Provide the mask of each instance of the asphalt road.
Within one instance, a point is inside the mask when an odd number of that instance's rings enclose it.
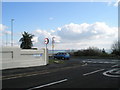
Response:
[[[3,90],[6,88],[23,88],[20,90],[33,90],[43,88],[120,88],[120,68],[118,60],[109,60],[109,61],[104,59],[100,60],[92,59],[81,60],[85,63],[85,64],[78,66],[71,67],[67,67],[62,69],[58,69],[54,71],[49,71],[49,70],[46,72],[41,74],[39,73],[21,77],[17,76],[16,78],[3,79],[2,82],[2,86]],[[70,62],[74,60],[75,61],[80,60],[78,59],[71,59]]]

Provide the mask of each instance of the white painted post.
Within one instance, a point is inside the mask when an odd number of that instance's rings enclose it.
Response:
[[[48,50],[49,49],[45,48],[45,64],[46,66],[49,62],[48,54]]]
[[[45,65],[46,65],[49,63],[48,60],[49,62],[48,57],[48,53],[47,44],[49,43],[49,39],[47,38],[45,38],[44,43],[46,44],[45,53]]]

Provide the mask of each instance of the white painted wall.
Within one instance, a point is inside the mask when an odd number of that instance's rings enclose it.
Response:
[[[0,57],[2,59],[1,61],[3,62],[0,62],[0,65],[2,65],[2,69],[1,67],[0,70],[4,69],[15,68],[27,67],[38,66],[47,65],[48,63],[48,53],[47,55],[48,50],[44,49],[38,50],[22,49],[21,49],[17,47],[2,47],[2,51],[0,51],[1,54],[2,52],[2,57]]]

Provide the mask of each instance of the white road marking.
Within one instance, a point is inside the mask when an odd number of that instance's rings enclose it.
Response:
[[[85,62],[87,61],[83,61],[81,62]]]
[[[101,63],[105,63],[103,62],[98,62]]]
[[[100,64],[104,63],[108,64],[107,63],[113,64],[117,62],[113,62],[109,61],[110,62],[106,61],[91,61],[87,60],[89,61],[84,61],[82,62],[93,63],[102,63]]]
[[[88,64],[86,63],[82,65],[80,66],[86,66]]]
[[[110,67],[115,67],[119,65],[117,64]]]
[[[105,61],[107,62],[103,62],[106,63],[111,63],[109,62]]]
[[[112,72],[118,69],[111,69],[113,70],[109,70],[103,73],[103,75],[110,77],[120,77],[120,75],[110,75]],[[119,71],[118,72],[119,74]],[[109,73],[110,73],[110,74],[109,74]]]
[[[89,62],[93,62],[91,61],[86,61]]]
[[[64,82],[68,80],[69,79],[64,79],[62,80],[50,83],[43,85],[35,87],[28,89],[26,90],[31,90],[40,88],[52,85]]]
[[[113,61],[117,61],[118,62],[120,60],[111,60]]]
[[[101,71],[105,70],[106,69],[102,69],[98,70],[91,72],[84,74],[82,75],[84,76],[88,75]]]

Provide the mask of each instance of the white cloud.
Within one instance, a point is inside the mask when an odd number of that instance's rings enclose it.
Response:
[[[54,31],[56,30],[51,30],[52,33],[56,32]]]
[[[3,31],[8,28],[8,27],[2,24],[0,24],[0,31]]]
[[[114,1],[110,0],[112,1],[108,1],[108,6],[113,6],[118,7],[119,2],[120,0],[112,0]]]
[[[96,39],[106,36],[111,37],[116,35],[117,30],[118,29],[114,27],[110,27],[103,22],[97,22],[93,24],[82,23],[84,24],[76,24],[72,23],[67,25],[62,26],[60,29],[60,26],[58,32],[57,30],[58,36],[59,36],[64,39],[67,40],[71,40],[69,41],[74,40],[80,40],[78,41],[85,39],[83,40],[88,39],[95,37],[93,38]]]
[[[49,42],[50,41],[48,45],[49,49],[51,49],[51,41],[52,37],[55,37],[55,49],[77,49],[88,48],[90,46],[94,46],[100,48],[105,48],[109,49],[113,42],[113,41],[117,40],[118,36],[118,28],[116,27],[111,27],[104,22],[96,22],[92,24],[86,23],[78,24],[72,23],[64,25],[61,27],[59,27],[55,30],[50,30],[50,31],[38,29],[36,30],[35,31],[34,35],[37,36],[33,38],[34,42],[34,45],[42,46],[46,45],[44,43],[44,38],[49,38]]]
[[[5,31],[2,33],[7,34],[11,34],[11,31]]]
[[[32,38],[33,44],[35,43],[38,43],[38,37],[34,37]]]
[[[51,37],[51,33],[46,31],[47,30],[36,29],[38,30],[35,30],[36,33],[42,36],[43,35],[45,37]]]
[[[63,44],[66,43],[65,45],[66,45],[72,48],[82,48],[92,46],[96,46],[97,48],[97,46],[101,48],[103,47],[104,48],[110,48],[110,45],[114,42],[112,41],[117,40],[118,35],[118,31],[117,27],[111,27],[106,24],[107,23],[101,22],[95,22],[97,23],[90,24],[86,23],[80,24],[73,24],[75,23],[68,24],[58,28],[56,32],[57,32],[59,37],[61,37],[61,40]],[[71,43],[73,44],[68,44]],[[63,48],[63,45],[62,46]]]
[[[116,0],[116,3],[115,1],[114,6],[116,6],[117,7],[120,0]]]
[[[4,35],[5,34],[11,34],[11,31],[9,31],[5,30],[9,28],[5,25],[1,24],[0,25],[0,36]]]
[[[38,36],[33,39],[37,42],[36,43],[38,42],[42,44],[44,44],[44,40],[45,38],[49,38],[51,44],[51,42],[52,37],[55,37],[55,42],[58,43],[59,43],[61,38],[55,34],[55,31],[53,29],[51,32],[47,32],[46,30],[37,29],[36,31],[35,29],[35,35]],[[38,40],[35,40],[36,39]]]

